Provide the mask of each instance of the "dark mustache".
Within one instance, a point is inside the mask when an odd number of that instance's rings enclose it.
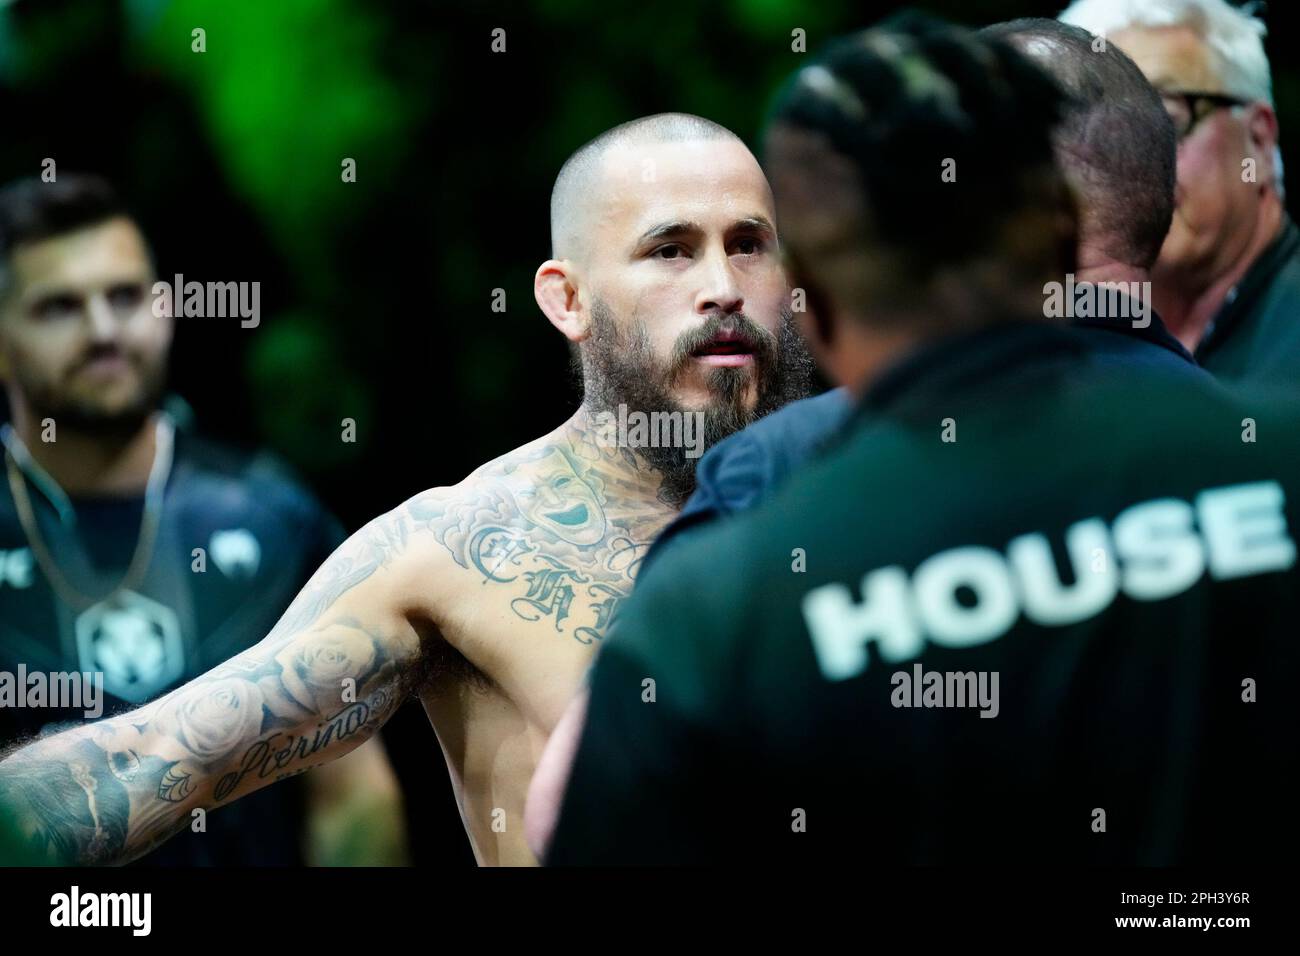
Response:
[[[99,344],[88,347],[81,357],[73,366],[73,371],[79,371],[95,361],[104,358],[122,358],[130,361],[131,357],[120,347],[114,344]]]
[[[717,313],[708,317],[702,325],[681,334],[675,342],[670,363],[674,373],[688,363],[696,352],[710,344],[721,332],[734,333],[734,341],[753,354],[758,363],[771,362],[777,351],[777,337],[741,313]]]

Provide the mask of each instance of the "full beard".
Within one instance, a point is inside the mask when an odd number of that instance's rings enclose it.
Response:
[[[19,379],[16,384],[23,395],[36,421],[53,420],[59,429],[100,439],[123,441],[135,436],[161,405],[165,387],[165,376],[162,367],[152,368],[142,367],[141,386],[127,402],[115,407],[109,407],[92,396],[85,397],[69,395],[50,382]]]
[[[794,328],[792,313],[784,308],[776,335],[741,314],[713,315],[703,325],[679,337],[667,361],[656,360],[644,323],[637,323],[626,333],[621,332],[609,309],[599,299],[593,304],[591,336],[582,352],[584,403],[592,414],[603,412],[616,414],[619,406],[648,414],[702,412],[702,454],[718,442],[774,410],[811,393],[815,366],[806,346]],[[751,367],[719,367],[708,370],[706,381],[710,398],[702,409],[687,409],[673,398],[673,385],[681,374],[696,360],[693,353],[723,329],[734,329],[746,339],[754,360]],[[681,507],[694,489],[697,457],[689,456],[687,447],[659,445],[635,448],[637,455],[664,475],[658,496],[673,507]],[[752,408],[747,405],[748,385],[755,381],[757,398]]]

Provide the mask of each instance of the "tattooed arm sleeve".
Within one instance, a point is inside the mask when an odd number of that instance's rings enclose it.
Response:
[[[14,822],[31,850],[47,862],[59,864],[123,863],[142,855],[192,822],[198,810],[212,810],[266,785],[344,755],[365,741],[390,715],[413,688],[422,641],[406,617],[400,597],[403,555],[413,530],[408,504],[370,523],[341,546],[315,574],[272,631],[262,642],[164,697],[137,710],[45,738],[16,750],[0,763],[0,812]]]

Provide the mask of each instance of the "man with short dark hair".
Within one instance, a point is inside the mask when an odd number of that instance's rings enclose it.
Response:
[[[64,173],[54,182],[24,179],[0,189],[0,372],[13,420],[0,428],[5,473],[0,479],[0,672],[70,688],[71,674],[99,685],[102,695],[91,708],[71,694],[48,700],[0,694],[0,745],[138,705],[169,691],[261,637],[315,566],[342,540],[342,530],[311,494],[266,456],[252,457],[201,439],[162,406],[174,320],[153,302],[154,263],[141,229],[106,181],[97,177]],[[392,862],[401,859],[400,799],[379,742],[352,762],[220,815],[146,858],[153,865],[282,865],[339,858],[327,848],[360,831],[366,851],[351,862]],[[163,792],[177,797],[189,784],[175,777]]]
[[[530,840],[541,851],[567,777],[548,863],[788,863],[1012,861],[1146,863],[1295,856],[1295,741],[1286,707],[1255,696],[1254,682],[1300,664],[1293,632],[1300,599],[1294,530],[1300,517],[1300,410],[1268,398],[1239,403],[1195,375],[1111,375],[1100,341],[1044,319],[1043,278],[1072,268],[1051,142],[1061,95],[1042,73],[1004,43],[924,20],[905,20],[835,42],[782,88],[764,142],[793,279],[815,305],[811,344],[829,378],[850,390],[857,405],[832,449],[757,508],[688,539],[646,574],[596,659],[583,725],[580,700],[565,716],[539,766],[528,806]],[[957,158],[959,190],[933,175],[943,157]]]
[[[1080,222],[1077,263],[1067,286],[1065,276],[1058,280],[1066,288],[1113,287],[1121,296],[1096,296],[1096,308],[1079,309],[1080,302],[1064,302],[1072,324],[1081,329],[1116,333],[1102,340],[1127,372],[1141,373],[1152,366],[1190,372],[1194,364],[1190,353],[1169,333],[1152,303],[1150,268],[1156,260],[1170,224],[1174,206],[1175,166],[1175,132],[1158,94],[1134,63],[1114,45],[1102,43],[1086,30],[1050,19],[1026,18],[986,27],[982,33],[1008,42],[1052,77],[1067,95],[1067,106],[1053,136],[1056,158],[1076,198]]]
[[[1054,134],[1057,162],[1066,175],[1077,198],[1081,223],[1080,268],[1086,270],[1094,260],[1116,262],[1146,270],[1154,262],[1168,230],[1174,207],[1175,161],[1175,131],[1155,90],[1128,56],[1079,27],[1044,18],[1024,18],[987,26],[980,33],[1009,42],[1054,79],[1067,96],[1067,106]]]

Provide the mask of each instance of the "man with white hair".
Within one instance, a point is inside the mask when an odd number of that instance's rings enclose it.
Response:
[[[1172,225],[1152,274],[1155,305],[1168,327],[1209,371],[1223,378],[1295,382],[1300,371],[1300,233],[1285,212],[1282,167],[1269,67],[1262,40],[1267,28],[1249,9],[1239,9],[1222,0],[1075,0],[1059,19],[1105,37],[1125,51],[1160,92],[1179,136],[1176,203]]]

